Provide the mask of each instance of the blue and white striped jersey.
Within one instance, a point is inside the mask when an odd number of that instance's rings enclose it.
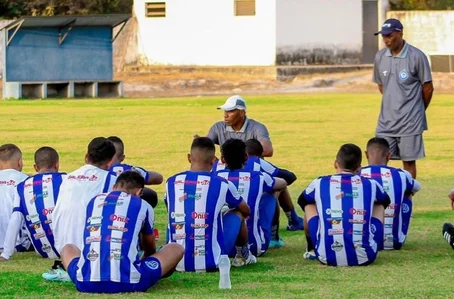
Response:
[[[269,162],[256,156],[250,156],[246,162],[244,166],[244,169],[250,171],[259,171],[267,174],[273,177],[275,177],[279,170],[278,168]],[[217,159],[213,165],[212,170],[215,173],[226,169],[226,165],[221,160]]]
[[[18,185],[15,195],[14,203],[13,214],[18,213],[19,217],[12,218],[8,227],[8,235],[12,238],[7,240],[8,245],[5,244],[5,254],[12,254],[14,248],[13,244],[19,228],[25,224],[28,235],[37,253],[44,258],[57,258],[60,256],[54,246],[54,239],[53,232],[50,226],[52,222],[52,215],[58,196],[61,184],[66,174],[57,172],[55,173],[46,173],[34,175]]]
[[[153,235],[154,212],[151,206],[140,198],[120,191],[114,191],[107,194],[101,194],[89,201],[86,210],[85,226],[83,232],[84,244],[78,266],[77,281],[92,282],[107,281],[125,283],[139,283],[142,274],[137,270],[140,260],[138,256],[139,235],[142,231],[146,235]]]
[[[130,165],[126,164],[116,163],[117,164],[113,164],[110,168],[109,171],[115,173],[117,177],[118,176],[123,172],[131,170],[136,171],[144,178],[144,179],[146,183],[149,179],[149,175],[148,171],[143,168]]]
[[[197,172],[187,171],[175,175],[169,178],[166,183],[166,195],[165,200],[168,211],[168,240],[182,245],[185,249],[184,257],[177,266],[177,271],[212,271],[217,268],[220,255],[224,252],[223,243],[223,225],[221,209],[226,202],[230,208],[235,208],[241,203],[242,199],[234,185],[210,172]]]
[[[238,192],[242,198],[246,201],[250,209],[251,213],[247,222],[249,244],[256,246],[258,255],[264,252],[263,248],[265,241],[265,239],[263,231],[259,224],[259,209],[261,198],[264,192],[272,193],[275,181],[272,177],[265,173],[262,173],[258,171],[249,171],[245,169],[232,171],[226,170],[218,172],[217,175],[224,178],[233,183],[238,190]]]
[[[361,169],[360,174],[365,177],[375,180],[381,185],[390,198],[390,204],[385,211],[384,228],[384,249],[393,249],[394,241],[402,243],[406,240],[406,235],[402,230],[403,221],[402,223],[403,213],[410,213],[409,209],[403,202],[404,198],[412,193],[415,193],[421,189],[420,185],[417,181],[413,179],[410,173],[404,170],[391,167],[384,165],[374,165],[372,166],[367,166]]]
[[[320,177],[314,180],[303,193],[306,203],[315,204],[320,218],[315,249],[318,259],[323,263],[334,266],[352,266],[364,264],[374,260],[377,252],[377,245],[373,238],[371,230],[371,221],[374,203],[385,203],[389,200],[382,188],[376,181],[353,174],[339,174]]]

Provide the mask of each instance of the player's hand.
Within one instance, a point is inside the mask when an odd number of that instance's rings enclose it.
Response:
[[[0,262],[5,261],[9,261],[3,257],[0,256]]]
[[[193,135],[193,137],[194,139],[199,138],[201,137],[197,134]]]

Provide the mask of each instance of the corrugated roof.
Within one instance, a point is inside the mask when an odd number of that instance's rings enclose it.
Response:
[[[73,22],[73,27],[84,27],[93,26],[114,27],[128,20],[132,16],[128,14],[110,14],[108,15],[97,15],[75,16],[67,15],[63,16],[37,17],[24,17],[20,19],[14,21],[1,29],[11,27],[23,21],[21,28],[29,28],[52,27],[63,27]]]

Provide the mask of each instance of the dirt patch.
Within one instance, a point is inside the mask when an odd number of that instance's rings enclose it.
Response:
[[[339,73],[300,75],[286,82],[278,81],[267,73],[251,74],[208,72],[204,73],[199,72],[175,73],[157,73],[151,74],[147,73],[121,74],[117,75],[116,79],[124,81],[125,97],[151,97],[230,94],[238,93],[245,94],[299,93],[316,92],[377,92],[377,86],[372,81],[372,72],[368,70]],[[454,74],[442,73],[433,73],[434,86],[437,93],[454,93]]]

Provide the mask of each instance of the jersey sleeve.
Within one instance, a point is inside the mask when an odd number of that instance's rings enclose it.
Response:
[[[242,199],[237,189],[233,183],[229,181],[225,182],[228,184],[228,188],[226,196],[226,202],[230,209],[235,208],[242,202]]]
[[[218,123],[215,123],[210,129],[207,137],[211,139],[215,144],[219,144],[218,131],[219,131],[217,127],[218,125]]]
[[[149,178],[149,172],[143,168],[139,167],[135,167],[135,165],[132,169],[137,172],[144,178],[145,182],[148,182]]]
[[[418,74],[419,81],[423,84],[432,81],[431,71],[429,63],[427,56],[423,53],[421,52],[418,56],[416,65]]]
[[[261,142],[263,141],[267,141],[271,142],[268,130],[267,129],[264,124],[258,123],[257,123],[254,134],[256,139]]]
[[[305,206],[309,204],[315,204],[315,197],[316,187],[319,179],[314,179],[309,185],[300,195],[298,199],[298,203],[303,210],[304,210]]]
[[[273,190],[275,183],[275,179],[271,177],[271,176],[266,173],[262,173],[261,175],[262,175],[264,179],[263,190],[264,192],[271,193],[273,192]]]
[[[278,172],[278,168],[273,165],[267,161],[263,159],[260,158],[260,165],[261,171],[266,173],[274,177]]]
[[[406,179],[406,193],[411,193],[415,194],[417,192],[421,190],[421,186],[419,182],[417,180],[413,179],[412,175],[407,171],[405,170],[402,171],[404,172]]]
[[[144,201],[142,199],[142,204],[145,204],[146,206],[146,213],[144,221],[144,224],[142,232],[147,235],[152,235],[154,232],[154,211],[150,205]]]

